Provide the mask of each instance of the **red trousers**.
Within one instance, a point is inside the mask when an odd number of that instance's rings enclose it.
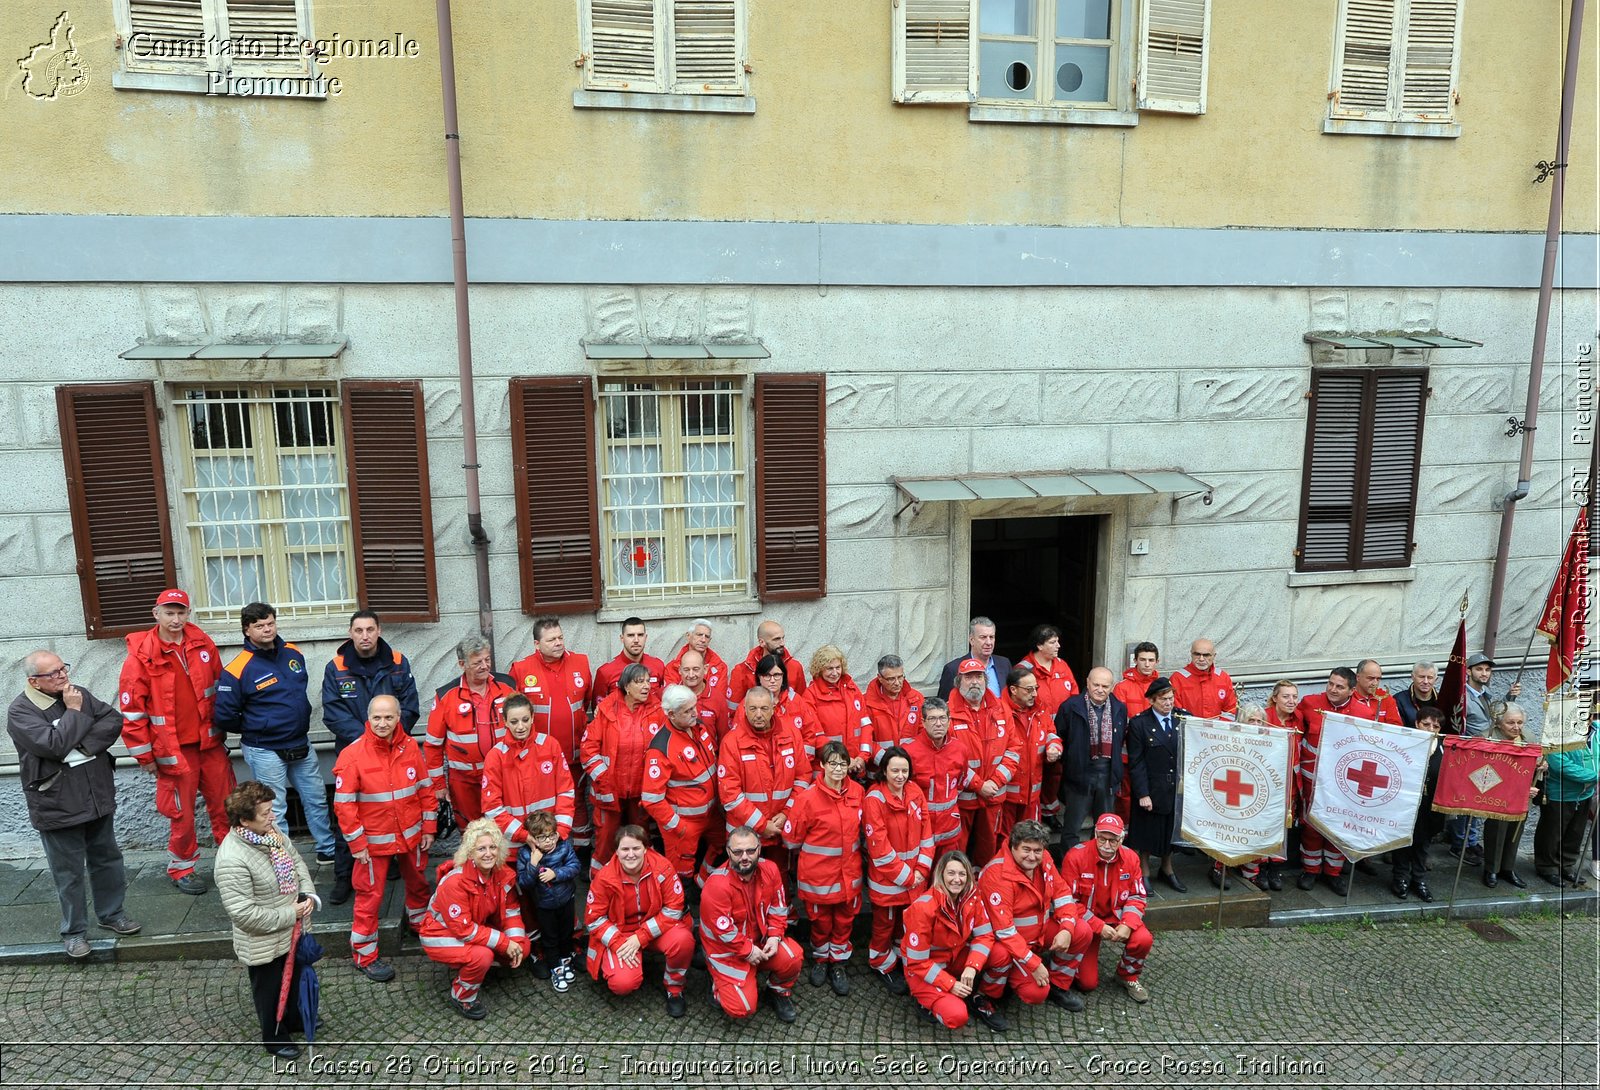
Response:
[[[788,995],[799,976],[803,965],[803,955],[799,945],[789,938],[783,938],[772,957],[755,967],[734,954],[707,953],[707,965],[710,972],[714,997],[725,1013],[736,1019],[748,1018],[756,1010],[758,1003],[758,976],[761,971],[769,974],[768,987],[779,994]]]
[[[1047,969],[1049,978],[1046,984],[1037,984],[1032,975],[1017,965],[1014,959],[1005,961],[998,969],[986,966],[979,989],[991,998],[999,999],[1008,985],[1025,1004],[1040,1004],[1045,1001],[1052,986],[1064,990],[1071,988],[1082,958],[1092,945],[1094,938],[1089,926],[1080,919],[1072,921],[1070,946],[1064,954],[1053,953],[1051,947],[1062,928],[1054,919],[1046,921],[1037,941],[1030,943],[1031,951],[1042,959]]]
[[[569,769],[575,789],[574,796],[574,814],[572,830],[568,841],[575,850],[592,847],[594,832],[592,809],[588,800],[589,782],[580,762],[574,759],[569,761]]]
[[[979,869],[993,857],[1002,841],[999,835],[999,828],[1003,821],[1003,804],[997,799],[983,802],[975,809],[961,811],[965,850],[975,869]]]
[[[641,945],[639,955],[631,966],[623,964],[609,948],[601,952],[600,975],[612,993],[619,996],[631,994],[642,986],[644,965],[642,956],[645,950],[657,950],[664,955],[666,963],[664,982],[668,994],[681,994],[687,970],[692,960],[695,945],[692,930],[686,925],[681,924],[665,930],[661,936]]]
[[[482,945],[459,945],[436,947],[424,946],[424,951],[430,959],[441,964],[455,967],[459,970],[451,988],[452,997],[463,1003],[469,1003],[475,999],[488,970],[496,960],[509,965],[509,959]]]
[[[1042,775],[1040,799],[1042,816],[1054,816],[1062,813],[1062,804],[1060,798],[1060,792],[1063,768],[1063,763],[1059,760],[1045,764]]]
[[[168,875],[175,880],[192,875],[199,860],[200,851],[195,824],[195,803],[197,795],[202,796],[210,821],[214,844],[220,844],[227,834],[229,822],[222,803],[237,785],[226,747],[217,746],[205,751],[197,744],[181,746],[181,752],[188,771],[175,775],[158,773],[156,787],[156,811],[170,818]]]
[[[482,816],[481,789],[481,765],[479,771],[474,773],[451,769],[447,774],[449,795],[455,823],[462,832],[470,822]]]
[[[680,816],[676,829],[660,828],[664,855],[687,887],[695,876],[695,859],[701,844],[705,843],[705,852],[696,880],[701,886],[714,868],[714,861],[723,850],[726,842],[726,830],[723,814],[714,808],[705,815],[690,817]]]
[[[810,932],[813,960],[820,962],[847,962],[853,953],[851,931],[860,907],[860,897],[856,896],[846,903],[822,904],[807,900],[803,903],[810,923]]]
[[[1141,923],[1130,935],[1116,969],[1117,976],[1122,979],[1136,979],[1140,976],[1153,943],[1153,937],[1150,931]],[[1102,936],[1095,934],[1084,952],[1078,955],[1082,960],[1075,974],[1076,985],[1083,991],[1093,991],[1098,985],[1098,959]],[[1085,931],[1089,930],[1089,925],[1084,924]],[[1078,948],[1075,941],[1073,949]]]
[[[1342,874],[1345,858],[1309,821],[1300,824],[1300,850],[1302,869],[1311,874],[1323,873],[1333,877]]]
[[[351,932],[352,955],[356,965],[363,966],[377,960],[380,911],[390,865],[399,866],[405,888],[404,905],[407,918],[414,928],[419,924],[427,908],[430,892],[423,868],[427,861],[420,848],[390,856],[369,855],[368,863],[352,862],[351,886],[354,892]]]
[[[648,829],[651,820],[639,797],[620,799],[620,809],[613,809],[596,807],[591,810],[595,823],[595,834],[591,860],[591,874],[598,872],[615,854],[618,831],[626,824],[636,824]]]
[[[931,1012],[945,1028],[956,1029],[963,1027],[968,1021],[967,1000],[956,996],[953,992],[927,981],[925,974],[934,969],[937,963],[929,960],[916,969],[907,964],[906,978],[912,997],[923,1007]],[[989,959],[974,982],[973,994],[979,994],[979,982],[984,974],[1002,970],[1007,962],[1003,952],[997,946],[991,950]],[[962,947],[943,969],[959,979],[968,956],[968,948]]]
[[[869,962],[872,968],[886,974],[902,962],[898,952],[900,940],[904,932],[903,917],[904,905],[887,906],[874,904],[872,908],[871,936],[869,942]]]

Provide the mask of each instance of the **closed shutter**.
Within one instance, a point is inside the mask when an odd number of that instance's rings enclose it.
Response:
[[[811,600],[826,595],[825,412],[825,377],[819,374],[757,376],[755,387],[756,467],[756,524],[759,597],[768,602]]]
[[[528,378],[511,381],[512,438],[518,523],[522,607],[525,613],[568,613],[598,610],[600,602],[599,543],[593,394],[589,377]]]
[[[200,73],[208,68],[206,50],[208,33],[201,0],[128,0],[129,33],[124,46],[124,64],[128,71]]]
[[[582,0],[586,15],[583,51],[588,55],[586,86],[592,89],[609,89],[642,92],[662,91],[661,36],[656,17],[657,0]]]
[[[1410,0],[1406,20],[1400,109],[1403,120],[1448,120],[1452,117],[1457,74],[1459,25],[1462,0]]]
[[[672,0],[671,53],[673,64],[673,91],[683,93],[741,93],[744,89],[744,74],[740,44],[743,39],[744,0]]]
[[[1342,569],[1352,566],[1351,534],[1359,485],[1361,414],[1365,384],[1362,371],[1314,371],[1304,471],[1299,560],[1299,570]]]
[[[1361,567],[1404,566],[1410,559],[1420,457],[1424,409],[1427,392],[1426,371],[1386,372],[1370,372],[1373,402],[1367,418],[1372,423],[1365,506],[1358,561]]]
[[[346,382],[343,386],[343,413],[358,595],[361,606],[378,612],[385,621],[429,622],[438,620],[426,438],[421,385],[417,382]]]
[[[976,100],[977,68],[977,38],[976,33],[978,0],[893,0],[892,33],[893,100],[904,103],[966,103]]]
[[[1206,108],[1206,89],[1208,74],[1210,0],[1147,0],[1142,9],[1138,98],[1139,109],[1202,115]]]
[[[1343,0],[1336,81],[1333,92],[1333,117],[1383,119],[1392,117],[1390,94],[1394,44],[1396,37],[1396,0]]]
[[[300,9],[308,0],[226,0],[224,8],[227,22],[226,32],[233,50],[229,71],[236,75],[265,75],[308,76],[310,71],[310,58],[300,44],[309,37],[309,25],[303,23]]]
[[[76,558],[88,638],[116,637],[151,625],[151,606],[162,590],[176,584],[160,438],[152,385],[145,383],[57,386],[57,403]]]

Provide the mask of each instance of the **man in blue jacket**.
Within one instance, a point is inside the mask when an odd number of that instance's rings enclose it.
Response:
[[[274,823],[286,833],[286,788],[291,782],[301,800],[308,829],[314,841],[318,865],[331,865],[334,861],[335,840],[330,825],[326,789],[318,757],[309,744],[310,705],[306,661],[300,650],[277,635],[275,608],[258,602],[246,605],[240,612],[245,646],[225,667],[217,685],[213,722],[220,730],[241,734],[242,754],[253,778],[275,790]]]
[[[401,727],[408,736],[419,718],[419,700],[415,681],[409,661],[382,638],[379,615],[370,610],[359,610],[350,618],[349,639],[341,645],[325,668],[322,690],[322,712],[324,724],[335,739],[335,759],[349,745],[359,739],[366,728],[366,710],[375,696],[392,695],[400,705]],[[334,886],[327,900],[336,906],[345,903],[352,894],[351,877],[353,861],[343,836],[335,838]]]

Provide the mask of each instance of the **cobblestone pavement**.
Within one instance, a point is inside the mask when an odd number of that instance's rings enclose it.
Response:
[[[1110,977],[1113,962],[1102,960],[1102,985],[1083,1014],[1005,1006],[1013,1028],[1001,1037],[976,1024],[952,1033],[917,1021],[909,999],[893,997],[870,980],[859,952],[846,999],[802,981],[796,992],[800,1021],[783,1027],[764,1009],[748,1024],[734,1025],[710,1008],[705,973],[690,973],[688,1017],[671,1021],[655,984],[630,998],[614,999],[583,977],[562,997],[526,972],[493,971],[484,991],[488,1020],[469,1024],[445,1004],[448,973],[407,947],[395,983],[372,985],[340,959],[321,962],[323,1038],[294,1064],[266,1056],[254,1040],[244,969],[224,960],[0,966],[0,1086],[564,1086],[1065,1086],[1536,1087],[1596,1085],[1597,989],[1600,964],[1595,917],[1528,916],[1504,922],[1512,941],[1491,942],[1459,923],[1361,924],[1160,933],[1145,979],[1154,998],[1138,1007]]]

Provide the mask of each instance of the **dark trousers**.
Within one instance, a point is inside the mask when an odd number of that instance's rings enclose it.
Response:
[[[333,822],[334,842],[334,877],[336,882],[350,883],[353,870],[353,858],[343,831],[338,825],[336,815]],[[335,760],[350,743],[335,737]]]
[[[96,915],[102,922],[113,919],[123,912],[126,884],[123,857],[116,839],[113,815],[109,815],[65,828],[39,831],[58,896],[62,918],[60,933],[65,936],[86,934],[88,925],[84,880],[86,866]]]
[[[1519,844],[1525,823],[1521,820],[1514,821],[1489,819],[1484,821],[1483,842],[1484,857],[1483,868],[1485,873],[1505,874],[1513,870]]]
[[[1392,881],[1409,883],[1423,878],[1428,870],[1428,845],[1444,824],[1445,816],[1431,811],[1432,795],[1425,795],[1419,808],[1410,845],[1395,850],[1391,853]]]
[[[1575,802],[1547,801],[1541,805],[1534,840],[1534,859],[1536,873],[1575,873],[1579,865],[1584,836],[1587,829],[1591,799]]]
[[[1091,817],[1097,819],[1101,814],[1112,811],[1114,800],[1114,790],[1111,780],[1111,760],[1091,757],[1087,788],[1079,792],[1063,782],[1062,789],[1064,816],[1062,839],[1063,849],[1069,849],[1080,843],[1083,824]]]
[[[553,907],[540,906],[535,909],[541,934],[541,946],[546,964],[551,965],[573,955],[572,939],[575,917],[575,899],[570,899],[561,905]]]
[[[294,968],[282,1024],[277,1023],[277,1008],[287,953],[264,964],[248,966],[253,1003],[258,1019],[264,1044],[288,1042],[291,1034],[304,1032],[297,1004],[297,996],[302,966],[298,962]]]

